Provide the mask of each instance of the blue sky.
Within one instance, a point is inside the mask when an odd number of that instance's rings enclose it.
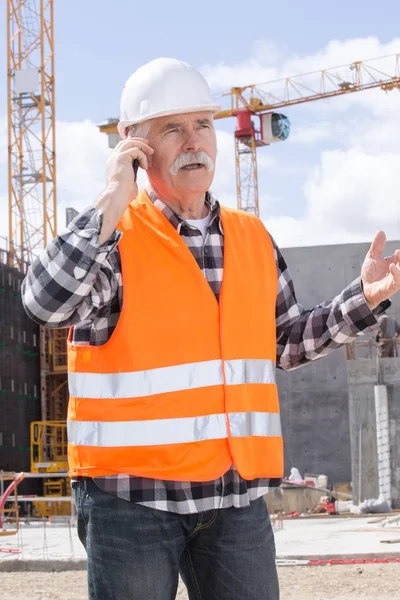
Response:
[[[368,10],[364,1],[347,2],[342,0],[329,4],[317,1],[268,3],[252,2],[250,10],[244,10],[246,3],[242,1],[218,2],[206,0],[197,5],[181,1],[137,3],[133,1],[118,0],[114,2],[89,0],[80,1],[74,0],[65,1],[55,0],[55,17],[57,88],[57,117],[63,120],[88,119],[98,120],[118,111],[120,89],[127,76],[139,66],[151,59],[161,56],[171,56],[185,60],[199,67],[220,62],[235,63],[250,56],[255,40],[272,40],[284,55],[311,54],[333,39],[345,40],[374,35],[384,44],[397,36],[400,13],[399,5],[395,1],[387,2],[387,11],[383,10],[385,2],[379,4],[379,10]]]
[[[55,0],[56,104],[60,211],[68,204],[80,209],[94,200],[102,188],[108,151],[104,137],[99,134],[95,125],[108,117],[118,116],[120,91],[125,80],[139,65],[159,56],[170,56],[183,59],[202,69],[214,87],[265,81],[268,74],[290,75],[400,51],[400,4],[394,1],[380,3],[378,8],[370,9],[361,1],[329,3],[309,2],[253,3],[234,1],[228,3],[148,2]],[[400,224],[397,214],[398,194],[397,173],[400,167],[400,148],[395,142],[400,133],[400,94],[374,91],[286,110],[292,124],[292,134],[286,142],[259,151],[259,172],[261,215],[279,243],[285,246],[367,240],[377,228],[388,229],[389,237],[400,237]],[[222,203],[235,204],[233,153],[234,120],[218,121],[220,151],[217,175],[214,188]],[[4,43],[1,57],[0,116],[3,126],[0,136],[0,198],[3,213],[7,191],[5,162],[6,56]],[[0,20],[0,40],[5,37],[5,20]]]

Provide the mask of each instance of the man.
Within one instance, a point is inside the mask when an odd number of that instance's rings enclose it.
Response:
[[[400,326],[394,318],[385,314],[378,317],[378,322],[380,329],[376,338],[378,345],[378,352],[380,357],[397,357],[397,338],[400,333]]]
[[[137,70],[126,83],[121,100],[120,142],[107,163],[107,187],[93,207],[81,214],[50,244],[30,268],[22,290],[26,310],[36,322],[52,327],[72,327],[69,349],[70,404],[68,418],[70,471],[78,516],[78,533],[88,553],[89,599],[173,600],[180,572],[192,600],[279,600],[273,534],[263,496],[283,476],[283,453],[274,365],[289,370],[329,353],[368,328],[377,330],[376,315],[389,306],[386,300],[400,288],[399,251],[388,260],[380,257],[386,240],[383,231],[377,234],[364,264],[361,276],[333,300],[306,312],[296,301],[292,281],[281,253],[257,217],[222,207],[210,192],[217,150],[213,116],[218,109],[202,76],[188,64],[170,59],[158,59]],[[138,192],[132,161],[148,172],[149,190]]]

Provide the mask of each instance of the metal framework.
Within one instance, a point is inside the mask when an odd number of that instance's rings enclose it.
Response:
[[[67,425],[65,420],[55,421],[43,421],[31,422],[31,472],[49,473],[68,472],[67,444]]]
[[[7,0],[8,117],[8,131],[9,247],[9,264],[22,271],[33,258],[57,234],[55,109],[54,52],[54,17],[53,0]],[[63,422],[62,426],[53,429],[48,427],[40,428],[45,438],[42,442],[48,447],[56,445],[62,447],[64,460],[65,425],[68,397],[67,372],[66,331],[41,328],[40,336],[41,366],[41,418],[46,422]],[[65,495],[65,481],[44,481],[45,495]],[[44,466],[43,470],[50,473],[53,467]],[[32,452],[38,444],[32,438]],[[55,470],[61,470],[58,461]]]
[[[54,237],[57,229],[56,202],[55,110],[54,79],[54,31],[53,0],[7,0],[7,52],[8,74],[8,131],[9,231],[10,252],[15,266],[20,267],[22,262],[30,262],[34,253],[45,246],[50,238]]]
[[[68,399],[67,358],[67,338],[68,330],[64,329],[49,329],[41,326],[40,333],[41,363],[41,418],[45,421],[58,421],[66,418],[67,413]]]
[[[345,65],[285,78],[274,81],[240,87],[235,87],[221,95],[231,97],[231,109],[221,111],[214,117],[217,119],[236,116],[238,110],[246,108],[253,113],[267,112],[285,107],[375,88],[379,88],[385,91],[400,89],[400,53],[365,61],[358,61]]]
[[[254,135],[247,138],[235,137],[236,175],[237,204],[239,209],[247,211],[259,215],[258,189],[257,162],[256,149],[257,147]]]

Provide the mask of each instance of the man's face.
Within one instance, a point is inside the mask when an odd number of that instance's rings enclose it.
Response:
[[[208,190],[213,180],[216,155],[216,137],[211,112],[199,112],[159,118],[152,121],[147,137],[150,145],[154,150],[147,174],[150,182],[153,186],[162,196],[203,193]],[[208,156],[208,165],[200,163],[207,162]]]

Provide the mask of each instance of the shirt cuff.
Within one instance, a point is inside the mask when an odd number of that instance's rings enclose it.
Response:
[[[116,229],[110,237],[110,238],[100,245],[99,240],[103,219],[103,215],[101,211],[94,207],[90,207],[72,220],[68,227],[72,232],[83,238],[87,239],[92,247],[97,249],[98,251],[107,255],[113,250],[120,240],[122,236],[121,232]]]
[[[344,321],[348,324],[352,331],[356,334],[369,328],[372,331],[379,331],[380,328],[376,317],[386,311],[391,306],[391,301],[387,300],[378,305],[374,310],[370,309],[363,292],[361,277],[354,281],[343,290],[340,300],[341,309]]]

